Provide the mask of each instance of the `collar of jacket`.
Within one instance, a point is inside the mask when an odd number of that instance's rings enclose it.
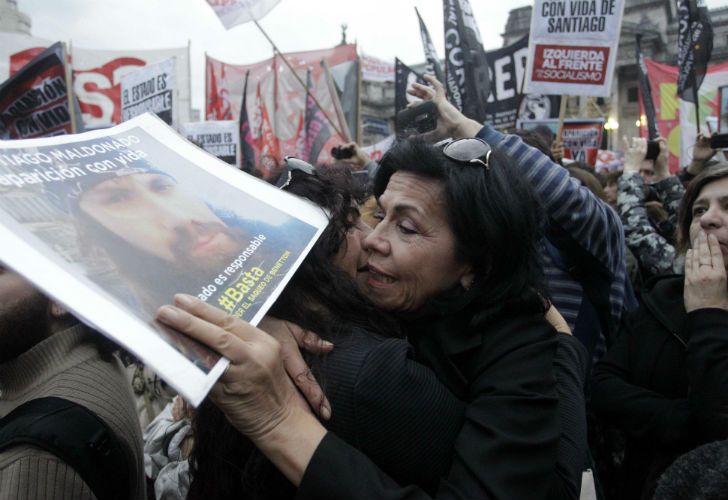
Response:
[[[665,275],[656,277],[648,281],[642,294],[642,303],[661,324],[686,347],[689,339],[685,331],[684,325],[687,315],[684,304],[684,275]]]

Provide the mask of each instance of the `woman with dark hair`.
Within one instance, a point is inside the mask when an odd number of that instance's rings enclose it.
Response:
[[[633,499],[652,499],[658,477],[678,456],[703,443],[728,438],[728,292],[725,267],[728,262],[728,163],[723,163],[707,169],[695,178],[687,188],[678,215],[679,249],[686,253],[684,275],[661,276],[646,285],[642,293],[640,309],[627,316],[616,342],[593,371],[592,403],[602,423],[619,427],[627,436],[625,453],[619,477],[608,478],[613,485],[617,485],[616,498]]]
[[[404,320],[418,360],[430,366],[450,391],[465,403],[463,417],[453,435],[433,430],[415,433],[409,446],[400,446],[401,438],[431,419],[441,424],[442,416],[412,410],[421,397],[422,385],[392,387],[393,374],[422,368],[399,354],[364,382],[358,380],[354,387],[371,393],[354,411],[381,412],[365,424],[358,439],[341,439],[333,420],[350,409],[334,401],[330,432],[301,406],[292,384],[282,371],[277,343],[250,325],[227,319],[223,313],[185,296],[177,296],[176,307],[162,307],[159,320],[214,346],[233,362],[210,396],[240,432],[246,435],[298,489],[297,498],[430,498],[473,498],[578,497],[584,448],[580,375],[574,365],[585,364],[583,347],[569,336],[557,334],[544,316],[548,308],[539,257],[540,219],[538,206],[527,186],[509,174],[509,160],[480,139],[465,139],[440,148],[409,140],[394,147],[382,162],[373,189],[379,200],[378,225],[362,242],[367,264],[354,275],[372,303]],[[429,473],[438,454],[420,452],[423,446],[437,445],[443,439],[449,442],[447,464],[437,475]],[[422,473],[418,481],[401,473],[412,465]],[[566,396],[558,400],[555,369]],[[566,344],[562,358],[553,358],[559,342]],[[399,425],[392,426],[392,415],[406,415]],[[342,348],[339,340],[331,356]],[[559,441],[561,430],[568,436]]]

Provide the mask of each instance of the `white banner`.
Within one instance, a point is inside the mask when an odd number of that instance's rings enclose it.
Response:
[[[240,144],[239,125],[237,121],[231,120],[224,121],[191,122],[183,124],[180,131],[183,136],[216,157],[237,168],[240,166]]]
[[[255,20],[259,20],[263,17],[278,4],[281,0],[207,0],[207,2],[219,18],[226,29],[229,29],[237,25],[249,22]]]
[[[149,65],[128,74],[121,78],[121,121],[126,121],[145,112],[151,112],[155,114],[170,126],[176,126],[176,105],[178,93],[176,87],[175,58],[171,58],[156,64]]]
[[[625,0],[535,0],[531,24],[529,55],[525,89],[526,93],[535,93],[559,95],[609,96],[616,60]]]
[[[89,128],[102,128],[121,122],[121,78],[125,75],[145,66],[172,58],[176,59],[176,72],[175,79],[179,95],[178,118],[180,122],[190,121],[190,72],[188,47],[153,50],[131,50],[113,51],[84,49],[73,46],[71,51],[73,64],[74,90],[80,103],[84,124]]]
[[[375,57],[362,54],[360,57],[362,76],[362,80],[377,82],[395,82],[395,65],[392,63]]]

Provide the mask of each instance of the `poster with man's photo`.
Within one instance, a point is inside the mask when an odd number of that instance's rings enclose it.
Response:
[[[21,141],[0,141],[0,262],[20,273],[53,298],[65,304],[76,315],[151,366],[190,402],[198,404],[228,363],[195,341],[154,321],[159,307],[173,302],[175,293],[188,293],[256,325],[328,223],[320,208],[234,169],[220,168],[224,164],[188,142],[154,115],[145,114],[113,128],[76,135]]]

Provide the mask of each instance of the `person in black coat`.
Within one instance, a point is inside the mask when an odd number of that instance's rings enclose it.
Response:
[[[427,484],[415,484],[386,465],[386,458],[398,453],[391,442],[354,442],[355,446],[381,459],[375,463],[328,430],[294,402],[291,383],[280,371],[280,356],[263,333],[239,321],[228,327],[246,341],[218,343],[215,339],[226,334],[215,327],[226,320],[215,311],[193,301],[160,310],[160,320],[217,348],[234,362],[210,395],[240,432],[248,436],[294,485],[299,486],[298,498],[537,498],[578,496],[584,449],[583,402],[566,409],[567,396],[559,401],[554,366],[559,335],[544,317],[547,308],[538,251],[539,225],[538,206],[528,189],[509,173],[509,160],[479,139],[469,139],[444,150],[411,140],[395,147],[381,164],[375,189],[380,201],[379,226],[364,239],[367,267],[354,273],[364,275],[364,287],[379,289],[378,295],[367,294],[382,309],[396,311],[406,324],[415,359],[429,366],[452,393],[465,402],[464,418],[452,442],[452,458],[448,471]],[[370,422],[370,435],[377,425],[388,426],[402,409],[402,403]],[[376,390],[379,384],[375,376],[355,385],[360,389]],[[428,467],[430,456],[413,453],[421,460],[399,466]],[[573,440],[561,439],[563,413],[567,413],[567,434],[573,430]],[[585,354],[577,340],[570,351],[577,359]],[[576,390],[570,395],[581,398],[580,374],[575,373]],[[565,470],[556,467],[563,450],[572,460],[563,462]],[[406,399],[406,388],[398,387],[392,399]],[[438,416],[424,413],[417,416],[418,424]],[[433,434],[421,433],[413,442],[432,440]],[[393,390],[390,376],[382,385],[385,391]],[[330,427],[336,426],[336,405]],[[254,356],[245,346],[256,346]],[[571,358],[563,364],[580,365]]]
[[[658,477],[678,456],[704,443],[728,438],[728,285],[726,279],[726,265],[728,261],[728,164],[724,163],[708,169],[695,178],[686,191],[679,213],[679,237],[683,250],[687,250],[684,276],[665,276],[652,281],[642,293],[640,309],[628,316],[614,345],[593,371],[592,405],[602,423],[619,427],[627,436],[624,460],[618,477],[612,479],[618,497],[626,499],[652,499]]]

